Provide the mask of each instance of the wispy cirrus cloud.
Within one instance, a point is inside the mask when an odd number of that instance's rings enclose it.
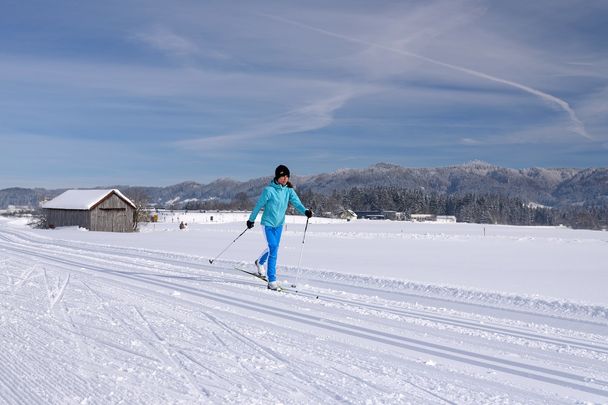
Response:
[[[506,164],[535,165],[553,162],[562,166],[606,165],[608,57],[603,39],[608,35],[606,1],[590,0],[583,7],[568,0],[550,0],[497,2],[488,0],[416,0],[361,2],[334,0],[327,2],[281,2],[274,0],[223,2],[180,2],[180,6],[156,0],[147,8],[136,2],[72,2],[62,0],[38,3],[35,16],[25,1],[4,8],[2,18],[16,23],[1,25],[0,47],[0,134],[34,133],[49,137],[31,143],[36,159],[11,159],[13,145],[0,147],[0,161],[5,169],[18,165],[34,167],[33,178],[47,167],[63,167],[67,179],[79,170],[48,153],[57,138],[68,143],[74,156],[91,156],[90,149],[113,152],[101,145],[70,140],[117,141],[124,156],[119,176],[136,171],[166,173],[178,181],[189,178],[212,180],[219,175],[246,178],[267,173],[267,159],[259,159],[260,151],[276,145],[283,146],[281,157],[310,173],[333,169],[347,160],[359,166],[387,160],[400,164],[453,164],[478,158]],[[96,155],[93,160],[106,161],[105,153]],[[146,156],[132,160],[145,147]],[[90,166],[90,178],[98,170]],[[151,177],[144,173],[142,183]]]
[[[155,26],[155,27],[132,34],[131,38],[151,48],[159,51],[170,56],[184,58],[201,57],[216,60],[229,60],[230,56],[213,47],[191,38],[184,34],[179,34],[172,29],[164,26]]]
[[[179,147],[187,149],[194,149],[200,151],[212,151],[234,147],[237,143],[241,147],[246,147],[261,142],[273,141],[280,136],[300,133],[317,130],[331,125],[334,120],[334,113],[338,110],[350,99],[355,95],[354,91],[347,89],[339,94],[320,99],[290,110],[267,122],[251,126],[238,131],[192,139],[179,141],[174,144]]]
[[[428,63],[464,73],[471,76],[501,84],[515,88],[538,97],[544,101],[561,109],[566,112],[569,118],[571,130],[585,138],[593,141],[593,137],[587,132],[583,123],[579,118],[568,102],[560,98],[537,89],[517,82],[465,67],[449,63],[422,55],[379,43],[372,42],[321,28],[290,19],[280,16],[269,14],[260,14],[260,15],[276,21],[296,26],[328,36],[359,44],[368,47],[381,49],[386,51],[404,56],[418,59]]]
[[[201,51],[196,43],[183,36],[177,34],[173,31],[165,27],[157,26],[147,31],[143,31],[133,35],[133,38],[140,41],[153,48],[180,56],[184,56],[196,54]]]

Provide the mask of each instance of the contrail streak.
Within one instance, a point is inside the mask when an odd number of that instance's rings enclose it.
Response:
[[[258,15],[278,21],[296,26],[319,33],[346,41],[380,49],[425,61],[429,63],[465,73],[466,74],[516,88],[539,97],[545,101],[556,105],[567,113],[570,119],[572,126],[572,130],[576,133],[592,141],[593,137],[587,133],[583,123],[578,117],[575,112],[566,101],[554,96],[528,86],[471,69],[455,65],[414,53],[383,45],[351,37],[278,16],[258,13]]]

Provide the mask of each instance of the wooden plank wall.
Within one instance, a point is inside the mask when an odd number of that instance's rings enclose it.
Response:
[[[133,232],[133,220],[134,210],[131,206],[114,194],[113,194],[90,211],[90,230],[95,231],[124,232]]]
[[[75,210],[53,209],[46,209],[45,211],[48,223],[50,227],[71,226],[80,226],[89,229],[90,223],[89,211],[83,210]]]

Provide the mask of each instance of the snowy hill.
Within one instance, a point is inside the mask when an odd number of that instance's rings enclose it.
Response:
[[[395,165],[380,163],[364,169],[343,169],[335,172],[306,176],[294,176],[292,180],[300,191],[311,190],[317,193],[330,194],[334,191],[346,190],[356,187],[393,187],[449,194],[459,193],[498,194],[550,206],[563,206],[580,202],[605,202],[608,195],[608,169],[545,169],[541,168],[521,169],[502,168],[481,162],[472,162],[464,165],[439,168],[406,168]],[[154,196],[153,201],[167,201],[167,194],[174,197],[178,194],[181,201],[193,198],[202,200],[210,198],[231,199],[241,192],[254,199],[268,182],[268,178],[259,178],[241,182],[225,179],[221,179],[206,185],[195,183],[181,183],[179,193],[174,186],[169,194],[167,188],[157,189],[146,189],[149,194]]]
[[[583,171],[578,169],[516,169],[502,168],[482,162],[472,162],[464,165],[439,168],[406,168],[394,165],[378,164],[362,170],[343,170],[336,173],[307,177],[300,188],[313,188],[316,192],[348,189],[357,186],[365,187],[386,186],[410,189],[419,189],[430,192],[453,194],[458,193],[499,194],[512,197],[518,197],[525,201],[532,201],[552,206],[567,203],[570,193],[561,193],[558,198],[554,194],[559,185]],[[599,186],[588,181],[580,191],[584,193]],[[608,169],[596,169],[601,172],[608,173]]]
[[[83,231],[74,228],[31,230],[20,221],[0,220],[0,391],[0,404],[90,404],[283,403],[287,404],[338,403],[492,404],[505,403],[548,404],[608,403],[608,297],[605,292],[608,233],[557,228],[423,224],[382,221],[343,222],[313,218],[302,246],[303,217],[288,217],[279,258],[279,279],[286,284],[298,284],[297,292],[271,293],[260,280],[235,270],[235,266],[248,266],[263,246],[263,237],[257,225],[211,266],[208,262],[242,231],[247,213],[210,215],[177,213],[161,216],[162,222],[145,226],[140,233],[122,234]],[[189,222],[186,230],[178,230],[179,221]],[[296,267],[300,253],[304,253],[301,270]]]
[[[330,194],[334,191],[346,190],[356,187],[392,187],[450,194],[459,193],[498,194],[548,206],[563,206],[584,202],[595,202],[605,204],[608,199],[608,168],[586,169],[548,169],[542,168],[516,169],[502,168],[483,162],[474,161],[463,165],[439,168],[407,168],[396,165],[381,163],[362,169],[342,169],[335,172],[304,176],[294,176],[292,180],[300,191],[311,190],[317,193]],[[270,178],[266,177],[240,181],[224,178],[205,184],[189,181],[166,187],[147,187],[107,185],[100,188],[117,188],[126,193],[142,193],[148,196],[150,202],[163,206],[173,203],[179,204],[188,201],[202,201],[212,199],[227,201],[242,193],[251,198],[257,197]],[[50,198],[59,194],[64,190],[22,189],[0,189],[0,209],[5,208],[9,205],[35,205],[44,197]]]

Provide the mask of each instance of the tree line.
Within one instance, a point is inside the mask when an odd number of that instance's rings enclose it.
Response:
[[[404,212],[407,218],[412,214],[450,215],[456,217],[458,222],[516,225],[544,225],[548,226],[565,225],[573,228],[590,229],[608,229],[608,203],[580,205],[556,208],[531,205],[519,198],[496,194],[467,193],[461,194],[428,193],[423,190],[415,190],[383,186],[362,188],[356,187],[342,191],[335,191],[329,195],[315,192],[309,189],[299,192],[302,201],[319,216],[334,216],[345,209],[356,211],[391,211]],[[230,201],[211,200],[207,201],[192,201],[181,207],[190,210],[250,210],[256,202],[243,193],[239,193]]]

